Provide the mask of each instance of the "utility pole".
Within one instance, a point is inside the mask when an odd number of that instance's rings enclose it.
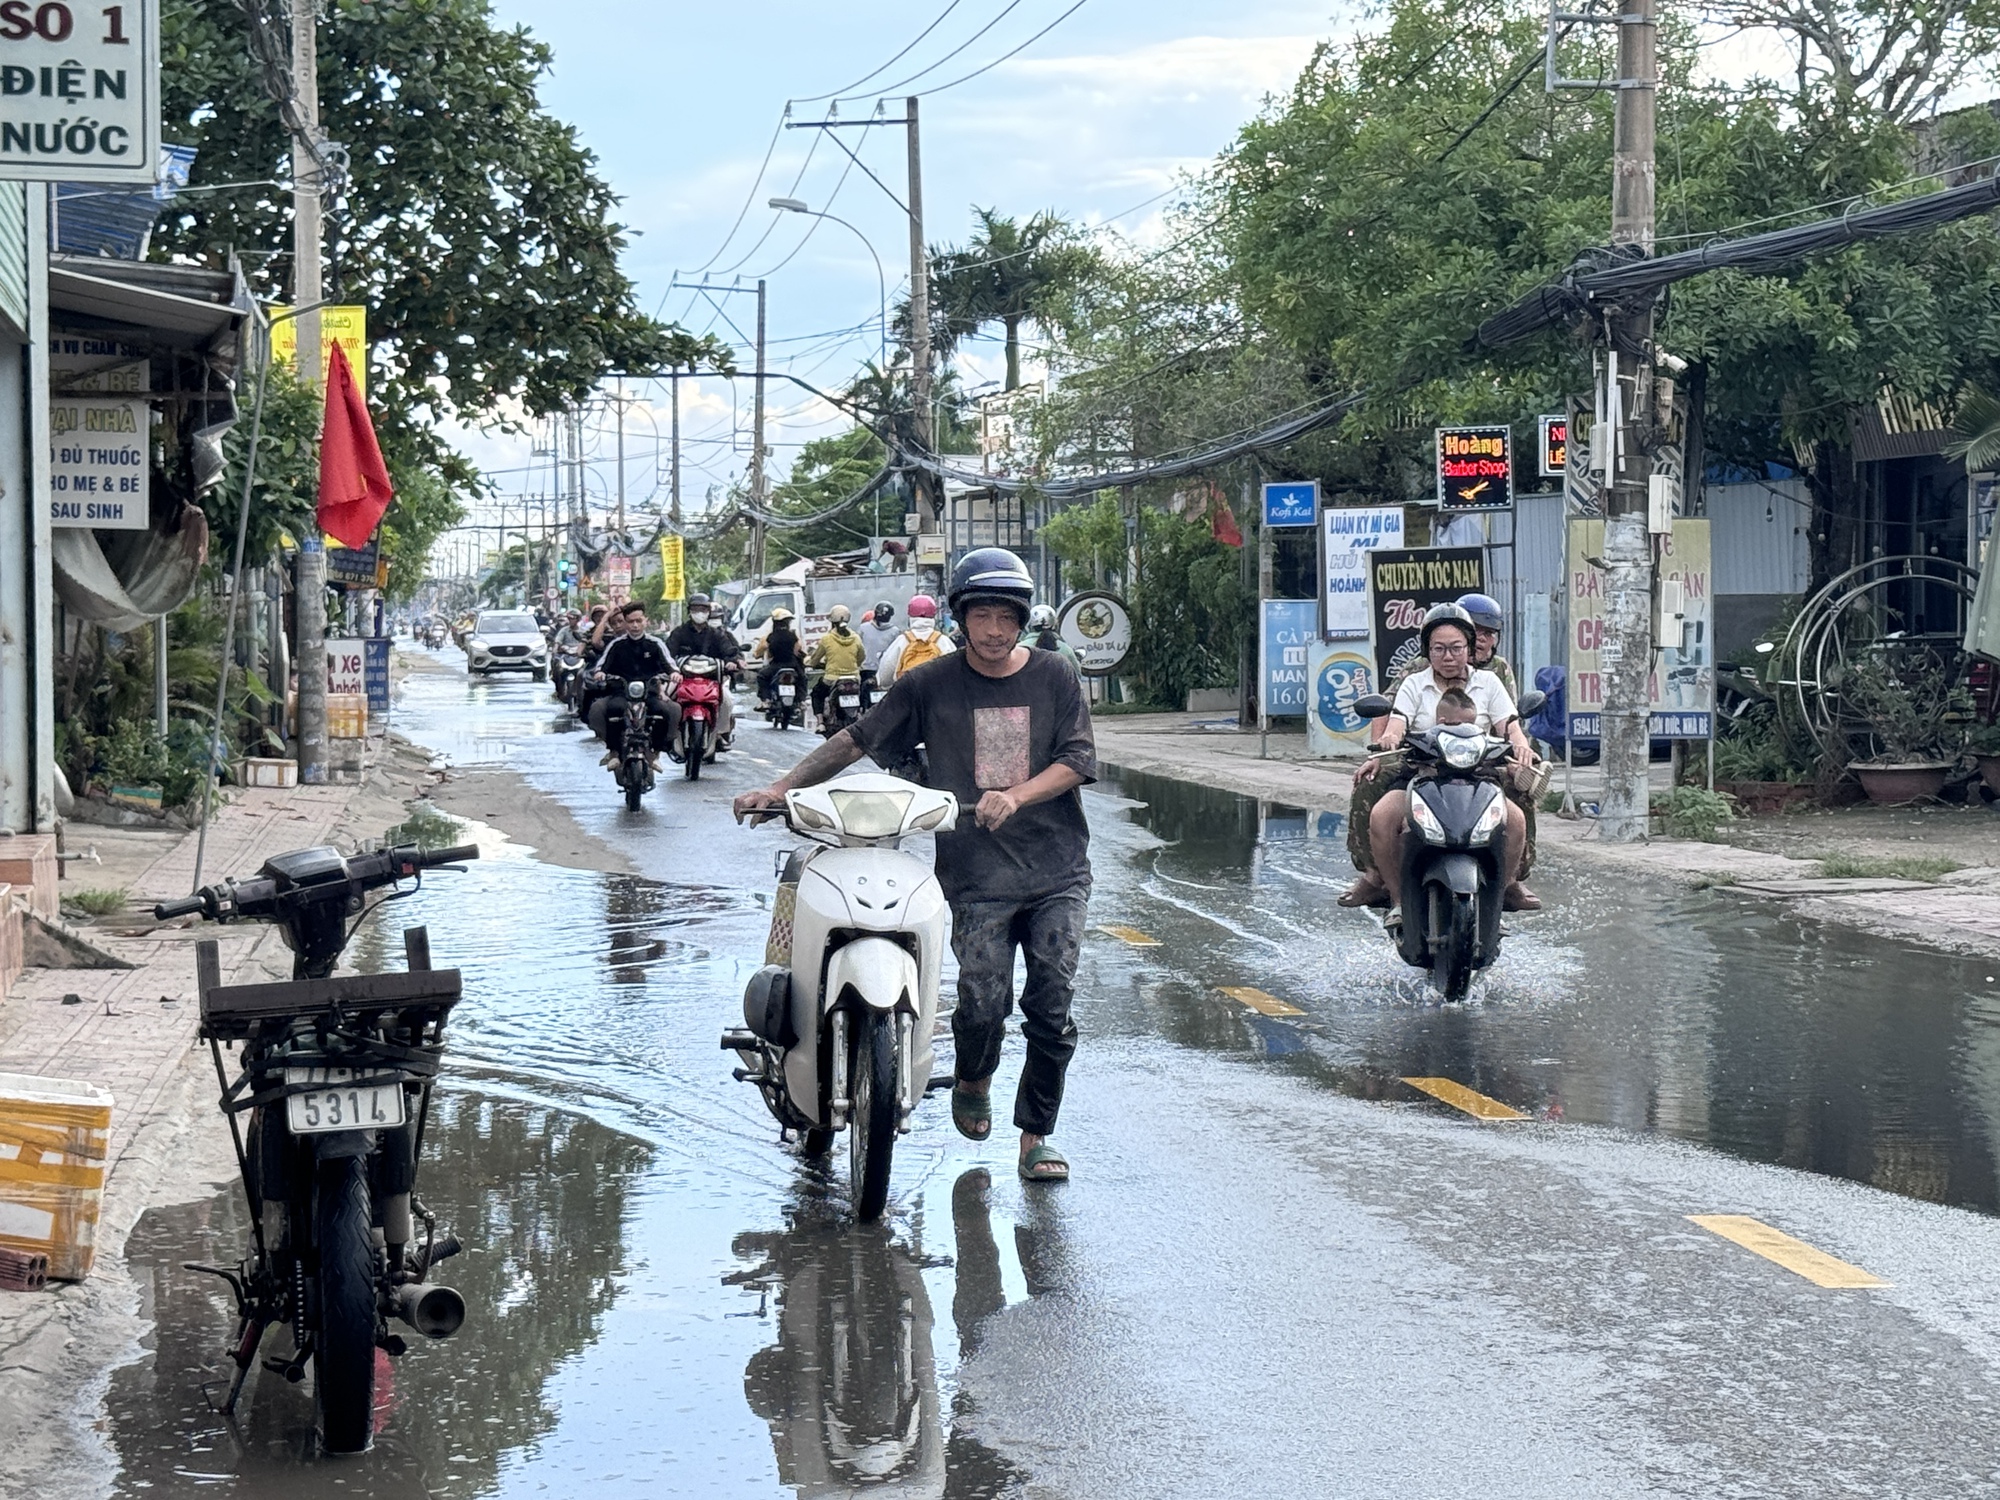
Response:
[[[1598,655],[1603,678],[1602,747],[1603,786],[1598,821],[1599,839],[1608,842],[1639,842],[1648,835],[1649,683],[1653,659],[1653,553],[1648,521],[1654,426],[1654,295],[1648,291],[1640,303],[1606,308],[1606,423],[1612,442],[1604,461],[1605,636]],[[1623,0],[1618,25],[1618,75],[1614,134],[1612,243],[1650,257],[1655,239],[1656,0]]]
[[[910,244],[910,297],[911,385],[915,439],[923,451],[935,453],[932,413],[931,349],[928,319],[928,273],[923,216],[918,96],[906,97],[906,136],[908,167],[908,213]],[[939,531],[939,479],[921,470],[914,478],[920,534]]]
[[[766,508],[765,463],[766,305],[766,281],[759,279],[756,286],[757,304],[753,422],[754,429],[750,476],[752,503],[758,514],[753,521],[750,569],[752,582],[761,583],[765,575],[766,526],[762,516]]]
[[[681,498],[681,446],[679,376],[677,371],[670,381],[671,397],[671,451],[670,516],[674,529],[678,532],[682,521]]]
[[[297,565],[298,681],[298,734],[296,751],[300,784],[312,785],[326,782],[328,749],[325,588],[326,560],[323,541],[316,523],[301,541]],[[295,135],[292,144],[294,231],[294,307],[314,309],[296,317],[296,371],[301,380],[316,390],[322,381],[321,320],[315,305],[322,301],[322,230],[320,169],[305,141]],[[308,138],[315,141],[320,133],[316,65],[316,5],[300,0],[291,7],[293,87]]]

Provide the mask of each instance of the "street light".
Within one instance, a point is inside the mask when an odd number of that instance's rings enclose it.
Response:
[[[839,224],[853,232],[869,251],[877,269],[880,300],[880,362],[885,374],[887,369],[886,342],[886,281],[878,254],[862,232],[849,222],[828,213],[813,210],[802,200],[786,197],[773,197],[768,200],[768,206],[774,210],[795,213],[830,221]]]

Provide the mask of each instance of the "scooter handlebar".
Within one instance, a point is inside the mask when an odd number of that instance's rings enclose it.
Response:
[[[424,867],[429,868],[479,859],[479,850],[477,846],[468,844],[426,852],[421,857],[421,862]]]
[[[154,908],[155,920],[164,921],[187,915],[202,913],[206,908],[206,899],[203,894],[197,893],[190,896],[156,904]]]

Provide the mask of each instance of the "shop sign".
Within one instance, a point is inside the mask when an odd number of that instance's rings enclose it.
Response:
[[[1438,504],[1446,512],[1499,510],[1512,508],[1511,428],[1502,425],[1436,429],[1436,468]]]
[[[1322,634],[1329,639],[1367,639],[1371,633],[1366,558],[1377,549],[1400,549],[1404,544],[1404,514],[1402,506],[1362,507],[1335,507],[1322,512],[1321,543],[1322,566],[1321,603]]]
[[[1386,687],[1407,671],[1421,668],[1421,628],[1425,614],[1438,604],[1453,602],[1462,594],[1484,590],[1484,551],[1477,547],[1378,551],[1370,554],[1373,650],[1378,682]]]
[[[149,525],[149,453],[150,406],[148,400],[56,397],[50,400],[51,441],[50,514],[52,526],[144,531]]]
[[[1130,652],[1133,638],[1130,615],[1124,600],[1109,592],[1093,591],[1074,595],[1063,604],[1057,616],[1056,633],[1076,651],[1081,669],[1086,675],[1099,676],[1115,673]]]
[[[1372,723],[1353,712],[1357,699],[1377,690],[1378,679],[1366,643],[1314,642],[1308,656],[1309,687],[1308,746],[1314,755],[1347,754],[1367,747]]]
[[[1679,585],[1681,612],[1670,639],[1656,643],[1649,681],[1649,737],[1657,739],[1707,739],[1712,731],[1715,688],[1713,654],[1714,626],[1710,522],[1703,518],[1674,518],[1671,533],[1660,539],[1659,578]],[[1603,556],[1603,520],[1578,518],[1569,523],[1567,568],[1568,622],[1566,701],[1571,737],[1600,738],[1603,702],[1602,649],[1607,633],[1605,618],[1605,572],[1589,560]]]
[[[159,0],[129,0],[113,5],[62,3],[58,0],[10,0],[0,4],[0,179],[117,184],[149,188],[155,185],[160,156]]]
[[[1544,415],[1539,420],[1539,475],[1544,478],[1560,478],[1566,473],[1569,422],[1566,415]]]
[[[1317,600],[1272,599],[1262,601],[1261,616],[1259,677],[1263,715],[1268,718],[1304,716],[1308,713],[1310,646],[1319,633],[1319,612]]]

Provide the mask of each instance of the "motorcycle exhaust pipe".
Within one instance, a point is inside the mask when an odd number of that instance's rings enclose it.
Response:
[[[463,1296],[449,1287],[412,1283],[395,1288],[392,1315],[427,1337],[435,1339],[447,1338],[459,1330],[467,1314]]]

